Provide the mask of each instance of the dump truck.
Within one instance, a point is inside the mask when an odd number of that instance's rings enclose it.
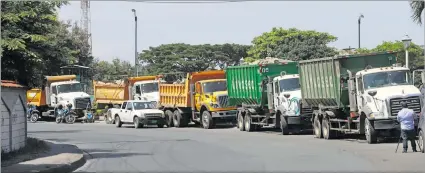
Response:
[[[300,130],[311,129],[311,115],[312,111],[308,106],[304,104],[301,95],[297,63],[292,61],[279,62],[264,64],[257,64],[237,66],[228,67],[226,70],[226,75],[229,99],[229,105],[238,107],[237,126],[240,131],[245,131],[249,132],[254,131],[262,127],[267,126],[281,129],[283,136],[292,132],[299,132]]]
[[[112,104],[113,105],[120,105],[126,100],[128,100],[129,96],[128,97],[128,92],[126,92],[126,86],[124,80],[119,83],[106,83],[99,81],[93,81],[94,101],[97,105],[97,109],[105,109],[108,105]]]
[[[409,108],[414,110],[416,113],[420,113],[422,100],[420,91],[411,82],[411,75],[409,69],[396,63],[396,55],[392,52],[376,52],[378,53],[341,56],[299,61],[299,66],[302,97],[313,110],[313,119],[314,137],[319,138],[330,139],[338,137],[345,134],[364,134],[369,144],[378,142],[378,137],[399,137],[399,126],[396,118],[398,113],[402,108],[400,103],[403,101],[407,102]]]
[[[72,105],[71,110],[78,118],[85,117],[87,112],[91,111],[91,101],[90,96],[85,91],[87,87],[83,84],[75,80],[77,76],[73,75],[63,75],[59,76],[46,76],[44,79],[44,87],[31,89],[27,91],[27,99],[29,103],[35,105],[37,109],[37,113],[41,114],[40,117],[56,117],[56,107],[60,105],[64,107],[68,104]]]
[[[131,96],[130,100],[138,100],[149,101],[153,103],[156,106],[159,100],[159,88],[160,76],[140,76],[138,77],[131,77],[127,78],[127,82],[128,92],[133,94],[129,95]]]
[[[194,72],[181,75],[183,79],[175,78],[175,80],[165,80],[168,82],[159,84],[159,91],[160,95],[159,108],[164,111],[166,120],[167,126],[184,127],[188,125],[191,121],[201,126],[206,129],[212,129],[215,125],[228,124],[236,124],[236,114],[237,112],[235,107],[227,106],[227,88],[225,76],[225,72],[222,70],[212,70],[210,71]],[[162,79],[168,78],[168,75],[162,75]]]

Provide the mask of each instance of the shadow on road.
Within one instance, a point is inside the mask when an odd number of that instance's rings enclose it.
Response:
[[[134,152],[122,152],[116,151],[120,149],[118,147],[116,150],[106,149],[87,149],[83,151],[89,154],[88,155],[91,157],[87,159],[96,159],[113,158],[122,158],[134,156],[151,156],[154,154],[152,153],[137,153],[133,151]]]
[[[81,130],[58,130],[56,131],[28,131],[29,134],[34,133],[78,133],[83,131]]]

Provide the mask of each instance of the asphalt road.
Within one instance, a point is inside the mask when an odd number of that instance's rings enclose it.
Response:
[[[284,172],[296,171],[311,172],[325,171],[340,172],[356,172],[360,171],[369,172],[381,171],[392,172],[425,172],[425,154],[419,153],[411,153],[411,147],[409,153],[401,154],[402,146],[399,147],[399,152],[395,153],[396,143],[384,143],[371,145],[362,140],[351,139],[333,140],[316,139],[311,135],[299,135],[283,136],[276,132],[242,132],[235,128],[227,128],[207,130],[195,127],[187,128],[165,128],[161,129],[154,127],[139,129],[135,129],[130,125],[125,125],[121,128],[99,122],[92,124],[57,124],[49,122],[28,123],[28,136],[75,145],[87,153],[87,163],[75,172],[172,172],[267,172],[275,171]]]

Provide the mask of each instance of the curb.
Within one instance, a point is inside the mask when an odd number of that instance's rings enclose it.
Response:
[[[66,165],[62,165],[58,167],[53,168],[44,170],[43,171],[39,171],[39,173],[59,173],[57,172],[64,173],[70,173],[81,167],[86,163],[86,158],[85,160],[84,154],[82,154],[80,159],[78,159],[78,160]],[[80,149],[79,150],[82,152]]]

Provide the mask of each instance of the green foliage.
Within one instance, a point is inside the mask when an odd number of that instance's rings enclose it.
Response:
[[[421,15],[425,7],[424,1],[412,1],[414,0],[410,1],[410,6],[412,10],[412,14],[411,17],[415,23],[422,24]]]
[[[145,65],[143,72],[146,74],[156,74],[178,72],[188,72],[201,71],[209,69],[214,69],[218,68],[222,69],[226,67],[239,64],[240,59],[247,56],[247,51],[250,46],[234,44],[212,45],[208,44],[200,45],[192,45],[181,43],[174,44],[161,45],[157,47],[150,47],[149,50],[144,50],[139,56],[141,63]]]
[[[384,42],[372,49],[365,49],[365,48],[355,51],[358,53],[369,53],[374,52],[393,51],[398,52],[396,56],[397,58],[397,62],[403,64],[405,64],[405,56],[404,45],[402,41],[393,41],[395,42],[389,41],[384,41]],[[412,42],[409,48],[408,47],[409,57],[409,68],[412,69],[423,68],[424,62],[423,49],[418,45]]]
[[[99,59],[95,59],[92,65],[92,70],[93,68],[94,74],[93,79],[99,81],[108,81],[119,80],[123,79],[123,76],[131,76],[133,71],[134,71],[134,66],[133,66],[127,61],[122,61],[118,58],[113,58],[112,62],[104,61],[100,61]]]
[[[309,30],[305,31],[294,28],[287,29],[274,27],[271,32],[266,32],[259,36],[254,38],[252,42],[253,46],[251,48],[248,52],[248,55],[254,59],[259,59],[267,57],[276,57],[283,58],[291,60],[303,60],[324,57],[336,55],[337,51],[333,48],[327,47],[327,44],[336,41],[338,37],[326,33]]]
[[[80,53],[82,46],[87,46],[87,43],[77,42],[81,29],[76,26],[70,31],[68,29],[72,26],[68,23],[59,22],[57,18],[57,9],[68,2],[56,1],[1,1],[2,15],[1,14],[2,29],[1,35],[2,57],[2,79],[16,80],[23,84],[31,87],[40,86],[44,75],[56,75],[60,74],[60,67],[81,60],[86,61],[80,65],[86,65],[90,63],[90,56],[86,53]]]

